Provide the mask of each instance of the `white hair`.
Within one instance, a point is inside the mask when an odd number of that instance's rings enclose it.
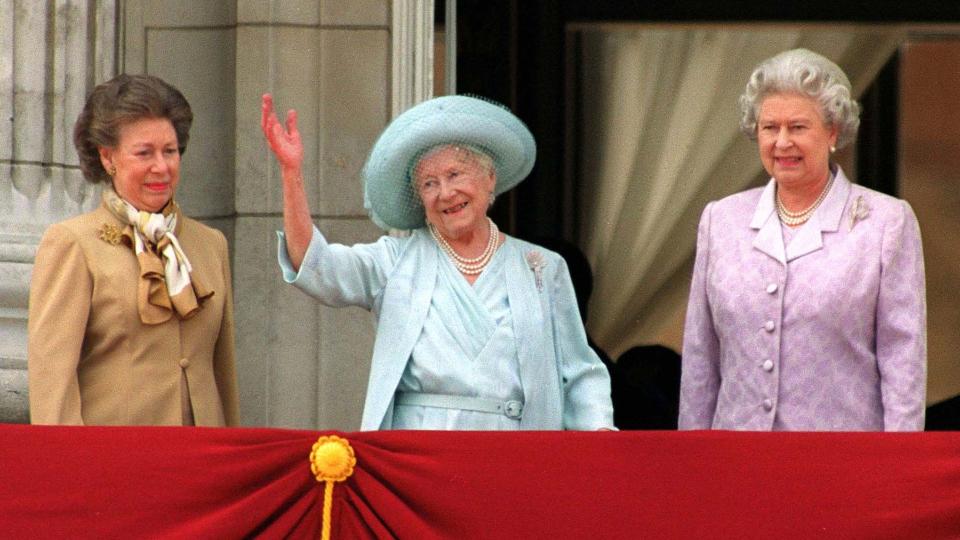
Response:
[[[821,114],[826,124],[837,128],[837,147],[842,148],[855,139],[859,125],[860,105],[852,98],[850,81],[837,65],[823,56],[806,49],[799,48],[780,53],[760,63],[751,74],[744,92],[739,99],[741,111],[740,129],[754,141],[757,137],[757,120],[760,107],[766,97],[776,94],[792,93],[808,96],[818,103]]]

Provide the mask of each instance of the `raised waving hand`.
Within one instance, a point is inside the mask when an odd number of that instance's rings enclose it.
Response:
[[[300,171],[303,159],[303,147],[299,131],[297,127],[297,112],[292,109],[288,110],[285,126],[281,125],[274,111],[272,95],[263,93],[261,111],[261,127],[270,148],[273,152],[281,166],[282,170],[294,169]]]
[[[263,93],[261,105],[261,127],[267,143],[280,165],[283,183],[284,219],[284,230],[288,257],[295,271],[299,269],[312,238],[313,226],[302,179],[303,146],[298,128],[296,111],[292,109],[287,112],[286,125],[281,125],[274,111],[272,95]]]

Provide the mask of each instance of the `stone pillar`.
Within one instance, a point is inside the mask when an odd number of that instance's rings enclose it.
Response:
[[[54,2],[24,1],[0,1],[0,109],[0,422],[28,422],[26,359],[27,306],[33,257],[42,232],[47,225],[96,207],[100,192],[82,179],[72,141],[72,127],[89,91],[96,82],[112,76],[114,71],[116,14],[114,0],[58,0]]]
[[[362,206],[362,188],[359,173],[372,143],[390,118],[391,7],[387,1],[299,1],[266,3],[252,0],[239,2],[237,53],[237,103],[237,226],[236,265],[238,348],[245,352],[240,361],[242,403],[241,410],[245,424],[354,430],[359,426],[375,327],[370,314],[358,308],[330,309],[282,282],[276,262],[276,230],[282,228],[282,199],[278,167],[262,139],[259,127],[259,100],[262,93],[271,92],[281,116],[290,108],[296,109],[305,146],[304,178],[315,223],[333,242],[350,243],[374,241],[381,233],[370,223]]]

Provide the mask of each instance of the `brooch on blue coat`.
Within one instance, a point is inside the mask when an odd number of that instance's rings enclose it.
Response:
[[[536,286],[541,293],[543,289],[542,282],[542,271],[546,264],[542,253],[535,250],[527,253],[526,256],[527,263],[534,274]]]
[[[868,217],[870,209],[869,205],[865,202],[863,196],[861,195],[854,200],[850,210],[850,217],[849,230],[852,230],[857,221],[866,219]]]

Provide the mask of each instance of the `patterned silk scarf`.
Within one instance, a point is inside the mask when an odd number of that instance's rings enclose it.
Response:
[[[213,293],[201,285],[196,276],[192,275],[192,267],[176,236],[179,229],[180,209],[172,199],[158,214],[141,211],[119,197],[111,187],[104,187],[102,196],[107,208],[122,222],[127,225],[122,234],[129,238],[139,263],[140,273],[138,288],[138,308],[141,321],[148,325],[160,324],[170,319],[175,311],[179,319],[186,319],[196,314]]]

